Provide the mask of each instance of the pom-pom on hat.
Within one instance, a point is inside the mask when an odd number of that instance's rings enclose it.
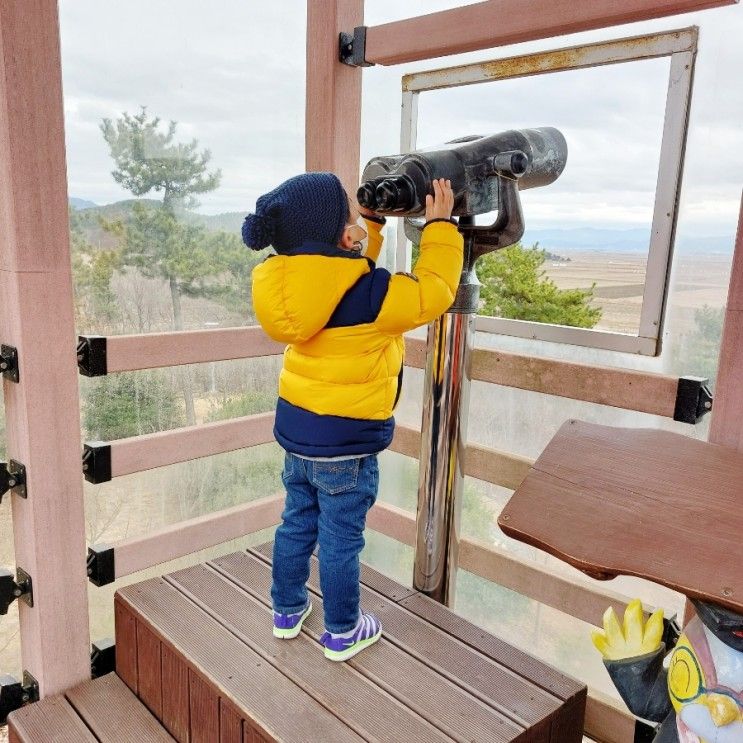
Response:
[[[272,191],[258,198],[255,211],[246,217],[242,229],[243,240],[247,246],[255,250],[260,250],[270,245],[278,252],[295,249],[308,242],[317,242],[333,246],[337,245],[349,216],[348,197],[338,177],[331,173],[315,172],[299,175],[289,179]]]

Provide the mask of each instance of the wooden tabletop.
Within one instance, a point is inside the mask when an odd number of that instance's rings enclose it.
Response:
[[[499,517],[499,525],[507,535],[548,552],[596,578],[608,579],[621,574],[649,579],[691,597],[711,601],[743,613],[743,453],[661,430],[615,428],[571,420],[564,424],[540,456]]]

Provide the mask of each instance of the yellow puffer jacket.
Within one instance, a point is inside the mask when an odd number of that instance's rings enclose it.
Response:
[[[280,380],[275,429],[276,440],[289,452],[310,457],[331,457],[377,453],[390,445],[394,428],[393,410],[399,395],[404,352],[403,333],[431,321],[451,307],[462,270],[463,241],[455,225],[447,221],[431,222],[423,231],[420,255],[412,274],[392,274],[374,265],[382,246],[381,224],[367,220],[370,243],[365,257],[330,246],[309,243],[288,254],[272,256],[254,269],[252,287],[254,308],[260,324],[271,338],[287,344]]]

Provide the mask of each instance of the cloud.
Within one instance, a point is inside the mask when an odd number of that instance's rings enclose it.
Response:
[[[197,138],[223,173],[221,189],[202,198],[203,211],[249,210],[259,195],[304,168],[305,3],[298,0],[274,0],[270,3],[214,0],[206,6],[198,0],[128,0],[127,4],[92,0],[61,0],[60,5],[70,193],[101,202],[128,196],[110,179],[111,161],[98,127],[101,120],[146,105],[153,114],[178,121],[180,138]],[[420,141],[429,143],[471,132],[485,132],[520,126],[556,125],[563,129],[571,148],[569,167],[558,183],[525,196],[532,220],[646,224],[652,211],[668,63],[662,60],[488,84],[429,94],[420,99]],[[707,223],[723,233],[734,229],[743,171],[743,102],[737,73],[743,66],[743,13],[736,6],[697,14],[390,68],[375,67],[365,70],[362,110],[362,160],[399,149],[400,78],[403,73],[557,47],[699,24],[701,31],[682,206],[691,222]],[[366,23],[374,24],[463,4],[438,0],[375,0],[366,4]]]

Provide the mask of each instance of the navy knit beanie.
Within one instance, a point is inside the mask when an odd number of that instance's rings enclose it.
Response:
[[[243,242],[256,251],[271,245],[278,253],[298,248],[303,244],[311,241],[336,246],[349,217],[348,197],[338,177],[331,173],[314,172],[299,175],[289,179],[272,191],[258,198],[255,211],[246,217],[242,229]]]

